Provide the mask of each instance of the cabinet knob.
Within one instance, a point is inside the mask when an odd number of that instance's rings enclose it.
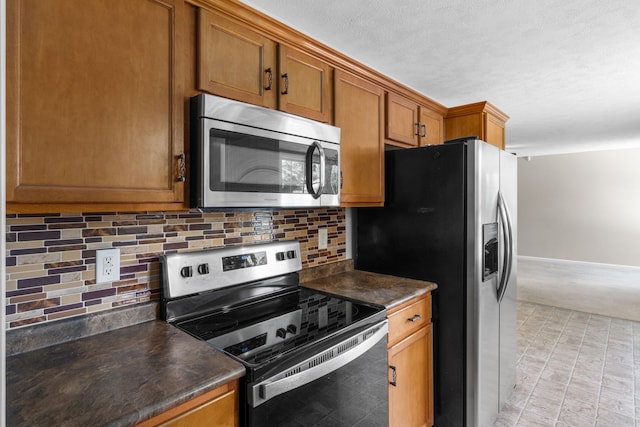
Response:
[[[420,124],[421,126],[420,122],[416,122],[415,124],[416,128],[415,136],[416,134],[416,136],[420,136]]]
[[[397,371],[396,366],[390,365],[389,367],[392,371],[392,381],[389,382],[389,384],[395,387],[397,386]]]
[[[288,94],[288,83],[289,85],[288,77],[288,73],[287,73],[282,74],[282,75],[284,86],[284,90],[280,93],[284,95]]]
[[[266,69],[265,72],[267,75],[267,79],[268,83],[266,87],[265,85],[265,90],[272,90],[273,76],[272,68],[270,67]]]
[[[424,138],[425,137],[427,136],[427,131],[426,124],[421,124],[420,126],[421,130],[421,134],[420,136]]]
[[[181,153],[181,154],[177,156],[177,181],[180,182],[185,182],[186,180],[186,157],[184,153]]]
[[[421,315],[420,314],[416,314],[412,317],[407,319],[408,321],[413,322],[417,321],[417,320],[421,319]]]

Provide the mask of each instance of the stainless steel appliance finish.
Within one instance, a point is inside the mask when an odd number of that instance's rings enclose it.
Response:
[[[303,426],[321,423],[347,425],[388,425],[388,400],[386,339],[388,328],[384,307],[343,298],[302,287],[298,282],[298,272],[301,268],[299,243],[294,240],[181,253],[168,254],[161,257],[164,295],[161,308],[162,317],[179,328],[243,363],[248,371],[241,381],[241,421],[244,426],[257,427],[279,425]]]
[[[438,289],[433,293],[435,425],[439,427],[491,427],[501,406],[515,384],[516,340],[516,213],[517,165],[515,156],[472,137],[448,142],[443,145],[386,152],[386,200],[384,208],[358,209],[356,223],[357,232],[356,267],[360,269],[438,282]]]
[[[201,94],[191,99],[191,206],[195,208],[236,207],[305,207],[340,206],[340,128],[282,112],[239,102],[207,94]]]

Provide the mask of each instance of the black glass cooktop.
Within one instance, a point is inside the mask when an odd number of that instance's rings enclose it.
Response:
[[[271,298],[177,323],[178,327],[235,357],[246,364],[251,365],[261,364],[297,348],[333,335],[345,328],[384,310],[382,307],[356,302],[307,288],[297,287],[294,291]]]

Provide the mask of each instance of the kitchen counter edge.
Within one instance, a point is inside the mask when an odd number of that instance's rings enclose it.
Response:
[[[427,281],[405,278],[358,270],[350,270],[318,278],[311,278],[301,283],[302,286],[334,294],[353,299],[384,306],[388,311],[410,300],[436,289],[438,284]]]
[[[56,425],[77,426],[92,425],[131,426],[150,418],[219,386],[242,377],[245,373],[245,366],[161,320],[154,320],[12,356],[7,358],[7,421],[9,425]]]

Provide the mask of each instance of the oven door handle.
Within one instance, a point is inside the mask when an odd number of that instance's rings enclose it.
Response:
[[[342,367],[362,355],[387,335],[388,331],[388,324],[386,320],[360,332],[356,336],[352,335],[328,349],[268,379],[254,385],[250,386],[249,403],[252,407],[256,407],[265,402],[279,395],[302,386],[320,378]]]

